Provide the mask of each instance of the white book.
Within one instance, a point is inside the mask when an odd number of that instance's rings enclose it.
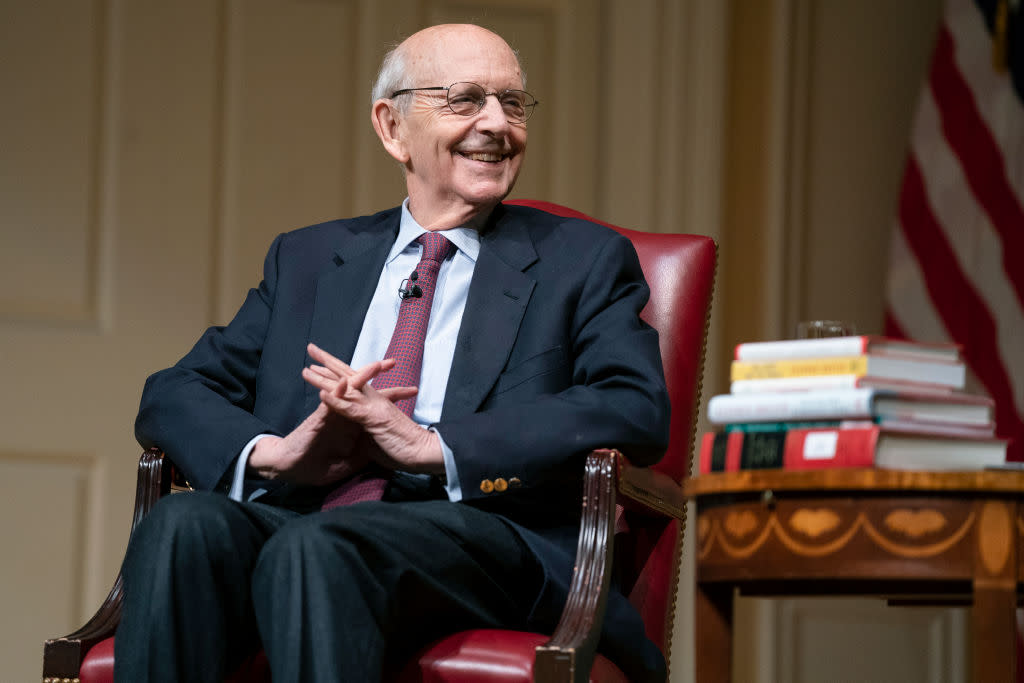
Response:
[[[990,398],[959,393],[946,395],[891,391],[872,388],[854,388],[816,391],[731,394],[713,396],[708,404],[708,420],[716,424],[829,420],[874,419],[884,418],[928,424],[940,423],[986,427],[993,424],[993,402]]]
[[[852,356],[869,354],[890,355],[922,360],[952,362],[960,361],[960,347],[954,344],[938,343],[922,343],[871,335],[858,335],[854,336],[800,339],[740,343],[734,349],[734,360],[755,361]]]
[[[897,391],[912,391],[918,393],[950,394],[955,390],[948,385],[896,380],[885,378],[878,378],[853,374],[842,374],[840,375],[815,375],[757,379],[736,380],[730,383],[730,393],[735,394],[861,388],[876,388]]]

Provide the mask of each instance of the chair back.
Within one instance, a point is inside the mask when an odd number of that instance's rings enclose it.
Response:
[[[581,218],[606,225],[629,238],[634,245],[651,291],[651,298],[640,316],[659,332],[661,354],[672,410],[669,445],[665,455],[653,468],[680,484],[689,475],[701,389],[704,357],[716,269],[717,249],[713,239],[701,235],[648,233],[619,227],[557,204],[533,200],[508,200],[509,204],[534,207],[559,216]],[[677,586],[682,533],[681,521],[626,512],[628,532],[616,536],[615,572],[620,585],[643,617],[648,636],[668,657]]]

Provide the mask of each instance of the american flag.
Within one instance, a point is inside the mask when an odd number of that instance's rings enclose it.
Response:
[[[997,435],[1011,440],[1009,459],[1024,460],[1024,153],[1024,11],[1019,0],[948,0],[914,122],[892,240],[885,325],[887,335],[925,341],[952,341],[961,344],[973,388],[995,398]]]

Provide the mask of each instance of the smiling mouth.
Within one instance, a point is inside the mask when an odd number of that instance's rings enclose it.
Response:
[[[494,163],[499,162],[509,157],[509,155],[505,154],[478,152],[473,153],[469,152],[458,152],[459,155],[470,160]]]

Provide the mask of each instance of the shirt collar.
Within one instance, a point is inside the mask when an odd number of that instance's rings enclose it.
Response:
[[[402,204],[401,210],[400,229],[396,240],[387,258],[389,263],[412,244],[414,240],[427,231],[415,221],[408,208],[409,201],[407,197]],[[479,234],[476,229],[465,227],[457,227],[442,231],[444,236],[450,240],[457,248],[475,263],[478,257],[480,247]]]

